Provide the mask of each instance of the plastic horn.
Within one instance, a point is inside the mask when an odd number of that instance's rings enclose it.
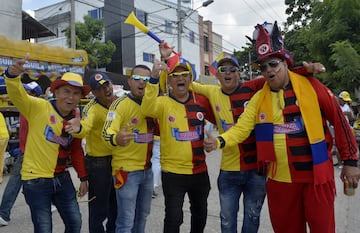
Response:
[[[162,41],[159,37],[149,30],[149,28],[147,27],[137,19],[133,11],[128,15],[124,23],[129,24],[134,26],[144,33],[148,35],[152,38],[159,43],[163,42]],[[165,44],[164,47],[170,49],[166,42]],[[172,50],[173,53],[177,55],[179,55],[176,51]]]

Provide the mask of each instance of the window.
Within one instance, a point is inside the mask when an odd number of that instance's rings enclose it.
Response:
[[[172,22],[167,20],[165,20],[165,32],[171,34],[172,32]]]
[[[147,13],[141,10],[137,9],[135,9],[135,14],[137,19],[145,25],[147,26],[148,25],[147,22]]]
[[[204,38],[204,50],[205,52],[209,52],[209,43],[208,36],[204,36],[203,40]]]
[[[195,33],[192,31],[190,31],[189,34],[189,40],[191,43],[195,43]]]
[[[92,10],[88,11],[88,15],[95,19],[103,19],[103,8],[99,8]]]
[[[150,53],[145,53],[144,51],[143,56],[143,61],[154,63],[155,55]]]
[[[205,65],[204,69],[205,67],[205,75],[209,75],[208,76],[210,75],[209,66],[207,65]]]

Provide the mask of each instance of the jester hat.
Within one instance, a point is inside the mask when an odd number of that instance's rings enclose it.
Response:
[[[253,37],[252,42],[254,46],[255,50],[255,56],[254,63],[257,64],[261,63],[261,61],[271,56],[278,57],[286,61],[289,67],[293,67],[293,60],[292,56],[289,51],[284,48],[284,43],[281,35],[281,31],[279,29],[276,20],[274,24],[265,22],[262,24],[257,24],[253,33]]]

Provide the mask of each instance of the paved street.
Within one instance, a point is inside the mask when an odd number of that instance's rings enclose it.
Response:
[[[360,191],[356,190],[356,195],[352,197],[348,197],[343,194],[341,182],[339,178],[340,169],[335,168],[337,190],[336,205],[335,203],[336,213],[337,233],[355,233],[359,232],[360,226],[360,219],[359,215],[360,205]],[[218,197],[218,193],[216,183],[220,161],[220,152],[216,151],[208,154],[208,163],[209,171],[212,187],[208,201],[209,205],[208,212],[208,219],[205,233],[216,233],[220,232],[219,206]],[[15,233],[29,233],[33,231],[30,214],[29,210],[25,202],[22,194],[20,194],[12,211],[11,221],[7,227],[0,227],[0,232]],[[159,195],[153,200],[151,214],[148,219],[146,233],[158,233],[162,232],[162,223],[164,215],[164,201],[160,188],[158,191]],[[270,223],[266,201],[262,213],[261,220],[260,233],[264,233],[273,232]],[[185,233],[190,231],[190,223],[189,205],[187,200],[185,200],[184,207],[184,222],[181,228],[181,232]],[[64,232],[64,228],[58,213],[54,211],[53,218],[54,233],[59,233]],[[83,219],[83,225],[82,232],[88,232],[87,219],[87,203],[80,203]],[[1,195],[9,177],[5,175],[3,183],[0,186]],[[241,228],[242,208],[239,215],[239,232]],[[71,169],[74,180],[78,185],[76,177]]]

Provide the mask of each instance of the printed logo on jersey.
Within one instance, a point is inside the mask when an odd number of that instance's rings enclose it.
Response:
[[[131,118],[130,123],[130,124],[134,126],[138,125],[140,120],[139,119],[136,115],[135,117]]]
[[[51,124],[55,124],[57,120],[56,116],[53,114],[51,114],[49,118],[49,120]]]
[[[152,142],[154,137],[153,134],[154,133],[145,133],[141,134],[139,130],[135,130],[131,131],[135,134],[134,142],[137,143],[148,143]]]
[[[266,113],[262,112],[259,114],[259,118],[260,122],[264,122],[266,119]]]
[[[274,133],[277,134],[294,134],[299,133],[304,131],[304,123],[302,118],[300,117],[296,117],[293,122],[288,122],[284,124],[278,124],[274,125]]]
[[[176,140],[177,141],[196,141],[200,140],[200,138],[202,131],[201,132],[202,127],[202,126],[200,125],[196,126],[196,131],[190,131],[182,132],[177,128],[172,128],[172,135]]]
[[[170,123],[174,123],[176,119],[177,118],[173,115],[169,115],[167,118]]]
[[[243,106],[244,108],[245,109],[247,105],[249,102],[250,101],[245,101]]]
[[[228,125],[224,119],[220,119],[221,125],[222,128],[224,132],[225,132],[234,125],[233,123],[229,124]]]
[[[203,121],[204,120],[204,116],[202,112],[197,112],[196,116],[198,120]]]
[[[115,119],[116,115],[116,113],[112,111],[109,111],[107,115],[107,120],[111,120]]]
[[[219,104],[216,104],[215,108],[217,112],[220,112],[221,110],[221,108]]]
[[[73,138],[70,134],[68,137],[64,137],[56,135],[53,129],[53,128],[48,125],[47,125],[44,132],[45,137],[47,141],[58,144],[64,147],[68,147],[70,144]]]

